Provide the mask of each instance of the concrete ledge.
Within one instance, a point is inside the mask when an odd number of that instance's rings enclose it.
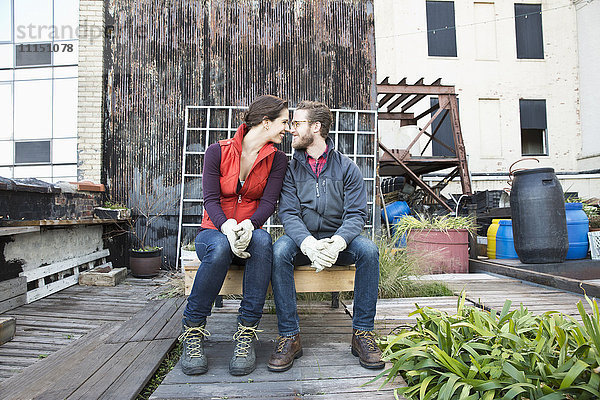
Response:
[[[79,285],[98,286],[115,286],[121,282],[124,281],[127,276],[127,268],[123,267],[121,268],[116,268],[112,269],[108,272],[99,272],[96,268],[90,271],[86,271],[79,274]]]

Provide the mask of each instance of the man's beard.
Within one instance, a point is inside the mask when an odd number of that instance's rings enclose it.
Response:
[[[312,135],[308,135],[306,136],[298,136],[296,140],[292,142],[292,147],[297,150],[304,150],[311,145],[314,141],[314,137]]]

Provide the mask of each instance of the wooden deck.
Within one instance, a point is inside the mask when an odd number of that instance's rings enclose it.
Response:
[[[224,309],[214,311],[206,326],[212,332],[207,342],[207,354],[209,361],[209,372],[198,376],[185,376],[177,364],[150,398],[158,400],[177,399],[210,399],[214,398],[257,399],[393,399],[392,386],[379,390],[379,383],[362,386],[378,373],[360,367],[357,360],[350,352],[352,303],[333,311],[325,304],[302,305],[301,310],[301,326],[304,351],[304,356],[296,361],[293,368],[283,373],[270,373],[265,366],[277,334],[276,319],[273,314],[265,314],[259,327],[265,331],[260,334],[260,342],[257,349],[257,370],[245,377],[234,377],[228,374],[228,364],[233,348],[231,337],[235,328],[235,318],[239,302],[226,300]],[[518,307],[522,303],[535,313],[555,310],[578,317],[576,305],[584,297],[572,293],[519,281],[514,279],[484,274],[464,274],[460,275],[433,275],[422,279],[443,281],[457,293],[466,290],[468,302],[473,306],[501,309],[506,299],[513,300],[512,308]],[[456,310],[457,296],[431,298],[383,299],[378,301],[376,328],[379,334],[387,334],[396,327],[414,323],[416,317],[408,315],[415,310],[415,305],[433,307],[452,313]],[[395,385],[403,385],[400,379]]]
[[[295,361],[293,368],[285,372],[274,373],[267,370],[267,362],[277,336],[276,314],[270,313],[263,315],[260,325],[259,342],[257,348],[257,369],[247,376],[236,377],[229,374],[228,366],[233,350],[232,336],[237,327],[236,319],[239,301],[225,300],[223,309],[216,309],[207,321],[207,328],[211,333],[206,345],[206,351],[209,362],[209,371],[204,375],[186,376],[178,363],[150,398],[152,399],[218,399],[222,398],[237,399],[291,399],[295,398],[310,399],[394,399],[391,388],[378,391],[380,383],[360,387],[382,371],[368,370],[359,366],[358,359],[351,354],[350,345],[352,330],[351,320],[343,307],[331,309],[328,302],[302,304],[299,311],[304,355]],[[269,304],[266,309],[273,310]]]
[[[431,275],[419,278],[423,280],[444,282],[457,296],[464,290],[466,294],[467,305],[500,311],[507,299],[512,301],[511,309],[515,309],[522,304],[535,314],[539,314],[549,311],[557,311],[581,320],[576,305],[580,300],[588,312],[592,311],[583,295],[502,276],[483,273],[465,274]],[[432,307],[451,313],[456,311],[458,297],[451,297],[390,299],[380,299],[377,306],[376,327],[379,334],[387,334],[396,327],[414,323],[416,318],[408,315],[416,309],[416,305]],[[352,303],[348,307],[352,312]]]
[[[180,333],[180,320],[184,299],[152,300],[162,289],[165,279],[143,280],[130,278],[125,283],[115,287],[100,287],[74,286],[47,298],[5,313],[17,317],[17,334],[14,340],[0,347],[0,355],[6,378],[0,382],[0,399],[94,399],[98,398],[134,399],[148,381]]]
[[[110,288],[75,286],[42,300],[6,313],[17,317],[17,335],[14,340],[0,347],[0,399],[93,399],[98,398],[133,399],[149,379],[178,336],[184,299],[150,300],[163,290],[163,281],[138,280],[129,278],[125,284]],[[300,309],[304,356],[297,360],[291,370],[281,373],[271,373],[265,368],[277,334],[276,318],[272,302],[268,303],[260,326],[257,370],[248,376],[234,377],[228,374],[228,363],[233,349],[232,336],[236,328],[236,316],[240,301],[224,300],[225,307],[214,311],[209,318],[207,327],[211,333],[206,345],[210,368],[207,374],[192,377],[184,375],[178,364],[168,375],[152,396],[153,399],[210,399],[214,398],[259,399],[393,399],[393,387],[404,384],[400,379],[394,385],[379,389],[380,382],[361,387],[379,372],[362,368],[350,352],[352,303],[331,310],[328,302],[301,304]],[[518,307],[520,302],[536,313],[554,310],[578,317],[576,303],[584,297],[572,293],[488,274],[467,274],[463,275],[439,275],[422,278],[443,281],[457,293],[464,289],[471,305],[500,309],[507,298],[513,301],[512,307]],[[414,323],[415,318],[409,316],[416,304],[454,312],[457,300],[456,296],[432,298],[390,299],[379,300],[376,321],[377,332],[385,335],[398,326]]]

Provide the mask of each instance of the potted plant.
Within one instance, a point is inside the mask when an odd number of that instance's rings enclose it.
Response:
[[[195,243],[187,243],[181,247],[181,251],[180,256],[181,254],[181,260],[193,260],[197,259],[197,255],[195,249]]]
[[[150,183],[150,179],[145,179],[136,174],[132,189],[128,195],[133,217],[130,224],[129,234],[132,239],[132,245],[129,256],[129,264],[132,276],[143,278],[153,277],[159,274],[162,263],[162,247],[148,243],[152,225],[174,207],[177,201],[176,190],[166,188],[158,182]]]
[[[399,238],[406,237],[407,246],[406,251],[412,253],[419,254],[421,261],[420,269],[424,273],[468,273],[468,253],[469,235],[475,234],[476,228],[475,218],[471,216],[466,217],[438,216],[427,216],[418,214],[414,216],[405,216],[398,221],[395,226],[395,235]]]

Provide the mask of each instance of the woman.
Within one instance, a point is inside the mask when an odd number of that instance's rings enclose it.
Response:
[[[281,143],[289,126],[287,101],[265,94],[252,103],[234,137],[211,145],[205,151],[203,177],[204,213],[200,231],[195,240],[196,251],[201,263],[196,275],[184,314],[182,332],[183,352],[181,359],[183,372],[189,375],[205,373],[208,368],[203,346],[205,337],[210,334],[205,327],[207,317],[224,281],[227,271],[233,260],[245,259],[243,295],[238,317],[238,331],[234,334],[235,348],[229,367],[231,375],[247,375],[256,367],[254,344],[258,324],[261,317],[271,273],[272,257],[272,242],[270,234],[260,228],[274,211],[280,192],[287,165],[287,155],[275,148],[273,144]]]

